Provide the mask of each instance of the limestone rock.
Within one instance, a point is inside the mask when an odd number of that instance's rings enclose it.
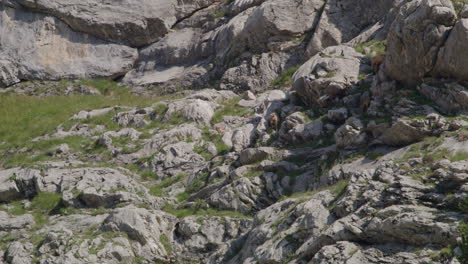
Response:
[[[387,43],[387,52],[385,60],[385,73],[392,79],[401,81],[414,83],[420,81],[424,76],[432,71],[435,65],[440,48],[445,44],[448,34],[455,23],[456,19],[456,15],[451,1],[443,0],[419,0],[406,3],[401,8],[389,32]],[[456,32],[454,38],[458,37]]]
[[[465,40],[468,33],[468,18],[464,18],[457,21],[444,44],[441,48],[438,54],[437,62],[433,71],[434,75],[443,77],[454,78],[458,80],[468,80],[468,60],[466,56],[459,56],[468,48]]]
[[[142,246],[140,254],[147,258],[155,260],[166,261],[170,256],[171,252],[168,252],[169,249],[164,246],[161,241],[166,240],[166,243],[171,243],[172,239],[171,231],[175,218],[161,211],[149,211],[143,208],[129,207],[117,209],[109,215],[104,224],[103,229],[116,232],[124,232],[132,239],[136,241]]]
[[[27,0],[20,0],[19,3],[32,9],[51,14],[58,17],[65,22],[76,31],[85,32],[105,40],[122,43],[137,47],[150,44],[158,40],[170,31],[171,27],[176,24],[178,20],[185,17],[198,9],[208,6],[213,1],[205,0],[199,0],[191,1],[184,3],[169,0],[147,1],[142,1],[126,0],[115,3],[92,0],[81,1],[73,0],[62,1],[56,0],[43,0],[39,1]]]
[[[62,21],[52,16],[36,13],[20,8],[11,8],[3,6],[0,9],[0,23],[1,35],[10,37],[1,39],[2,53],[8,60],[16,66],[17,70],[10,70],[9,84],[17,79],[26,80],[53,80],[73,78],[79,78],[114,77],[122,75],[131,69],[137,57],[137,51],[129,47],[100,40],[82,33],[74,32]],[[17,72],[16,76],[10,75]]]
[[[33,225],[35,222],[34,218],[32,215],[28,214],[16,216],[11,216],[6,213],[2,211],[0,211],[0,231],[3,231],[10,232],[14,230],[23,229]]]
[[[391,17],[393,9],[399,6],[402,1],[388,0],[371,1],[367,0],[354,1],[350,0],[343,1],[333,0],[327,2],[324,9],[312,38],[307,47],[307,54],[311,57],[327,47],[342,44],[352,40],[368,27],[378,22],[381,24],[389,24],[392,20],[386,17]]]

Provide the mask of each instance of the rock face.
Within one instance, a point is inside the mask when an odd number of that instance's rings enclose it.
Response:
[[[212,3],[214,1],[204,0],[193,0],[182,3],[175,1],[160,0],[156,1],[138,1],[130,0],[120,1],[117,5],[111,2],[91,0],[84,1],[70,0],[65,1],[51,0],[31,1],[33,0],[19,0],[20,4],[38,11],[48,13],[57,17],[64,21],[74,30],[87,33],[106,40],[125,44],[136,47],[147,45],[152,43],[162,38],[179,20],[204,7]]]
[[[73,32],[65,23],[54,17],[31,12],[21,8],[11,8],[0,5],[0,35],[9,37],[1,37],[0,44],[2,48],[3,65],[2,73],[7,73],[9,77],[1,81],[5,85],[13,83],[18,79],[26,80],[45,79],[54,80],[72,78],[116,77],[122,75],[131,69],[137,57],[137,50],[125,46],[106,42],[82,33]]]
[[[450,32],[456,21],[456,14],[451,1],[441,0],[419,0],[409,2],[403,5],[389,32],[387,52],[385,63],[385,70],[387,75],[396,80],[408,82],[414,82],[419,81],[428,74],[432,72],[436,63],[440,50],[445,44]],[[457,38],[458,33],[455,30],[455,35],[451,38]],[[444,71],[450,71],[451,68],[444,68]],[[457,27],[463,32],[462,25]],[[443,50],[440,58],[444,57]]]
[[[348,42],[356,37],[370,25],[376,23],[386,25],[391,23],[391,16],[393,16],[394,9],[400,5],[402,1],[389,0],[373,1],[364,0],[360,1],[349,0],[345,1],[332,0],[328,2],[324,9],[319,22],[311,40],[307,47],[307,55],[312,56],[330,46],[334,46]]]

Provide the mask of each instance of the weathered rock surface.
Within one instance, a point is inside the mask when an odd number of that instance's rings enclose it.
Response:
[[[385,71],[388,76],[395,80],[413,83],[419,81],[428,74],[433,71],[440,49],[446,44],[446,40],[450,32],[456,21],[456,14],[451,1],[439,0],[420,0],[409,2],[403,5],[398,14],[389,32],[388,38],[386,59],[385,60]],[[456,32],[453,38],[457,38]],[[446,70],[451,71],[448,67]]]
[[[354,83],[358,81],[358,77],[362,69],[363,55],[356,52],[353,48],[346,46],[329,47],[310,59],[303,65],[298,70],[293,77],[293,88],[303,99],[307,104],[316,105],[325,105],[343,92]]]
[[[137,51],[126,46],[103,41],[85,34],[72,31],[67,25],[58,19],[49,15],[45,15],[20,8],[12,8],[0,6],[0,32],[3,37],[0,41],[2,48],[2,57],[8,62],[1,67],[8,67],[7,71],[9,78],[2,82],[14,83],[16,79],[27,80],[53,80],[75,78],[119,77],[131,69],[137,57]]]
[[[84,32],[109,41],[117,42],[137,47],[150,44],[158,40],[168,33],[172,27],[181,19],[202,8],[207,6],[213,2],[209,0],[196,0],[187,2],[169,1],[165,0],[151,1],[139,1],[127,0],[119,2],[118,4],[93,0],[83,1],[69,0],[65,1],[49,0],[34,1],[30,0],[19,0],[20,4],[37,11],[47,13],[56,16],[67,23],[74,31]]]

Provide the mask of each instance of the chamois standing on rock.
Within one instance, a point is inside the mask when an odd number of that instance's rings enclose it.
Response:
[[[276,130],[278,130],[279,118],[277,114],[275,113],[273,113],[269,115],[268,121],[269,127],[274,128]]]
[[[377,73],[380,67],[380,66],[384,61],[385,60],[385,56],[376,56],[372,58],[371,63],[372,71],[375,73]]]

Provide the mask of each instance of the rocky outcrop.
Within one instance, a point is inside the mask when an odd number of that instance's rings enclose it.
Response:
[[[450,32],[456,21],[456,14],[451,1],[441,0],[420,0],[409,2],[402,6],[399,13],[392,26],[389,33],[387,43],[387,52],[385,62],[385,72],[391,79],[407,82],[419,82],[424,77],[432,72],[436,63],[440,50],[445,44]],[[453,38],[457,38],[455,34]]]

